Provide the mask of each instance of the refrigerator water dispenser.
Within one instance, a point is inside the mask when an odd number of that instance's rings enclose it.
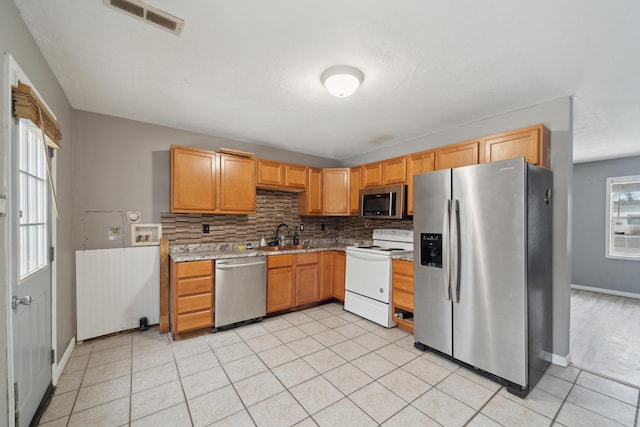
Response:
[[[420,259],[421,265],[442,268],[442,234],[421,233],[420,236],[421,245],[420,250]]]

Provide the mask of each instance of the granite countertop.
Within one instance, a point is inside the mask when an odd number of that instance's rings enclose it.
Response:
[[[306,248],[285,250],[263,250],[254,245],[254,249],[243,249],[244,245],[237,243],[213,243],[181,245],[178,244],[170,246],[170,257],[176,262],[181,262],[224,259],[232,258],[264,256],[329,251],[333,250],[344,251],[347,246],[370,244],[370,242],[358,240],[330,241],[306,241],[302,242]],[[413,262],[413,252],[394,255],[392,255],[392,259],[404,260]]]
[[[406,253],[394,255],[392,255],[392,259],[395,259],[408,261],[413,262],[414,258],[413,256],[413,252],[409,252],[411,253]]]
[[[254,244],[252,249],[243,248],[246,244],[236,243],[210,243],[182,245],[178,244],[170,245],[170,257],[176,262],[181,262],[205,260],[211,260],[244,257],[267,256],[337,250],[344,251],[346,246],[357,245],[370,244],[370,242],[361,240],[325,239],[320,240],[308,240],[300,242],[306,247],[302,249],[280,250],[262,250],[258,248],[258,243]]]

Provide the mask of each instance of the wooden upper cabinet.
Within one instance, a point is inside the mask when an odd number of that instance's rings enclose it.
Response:
[[[261,159],[256,159],[256,183],[258,187],[281,187],[284,183],[284,164],[279,162]]]
[[[435,165],[437,170],[460,167],[477,164],[479,163],[479,148],[480,142],[477,140],[473,140],[455,144],[436,149],[435,151],[436,157]]]
[[[366,188],[380,186],[382,185],[382,162],[376,162],[368,164],[362,166],[361,188]]]
[[[291,164],[285,164],[285,180],[284,184],[286,188],[298,189],[303,190],[307,188],[307,168],[306,166]]]
[[[261,159],[256,159],[256,184],[258,188],[274,189],[281,190],[303,190],[307,188],[307,167],[303,165],[290,164],[276,161]]]
[[[481,154],[481,162],[491,162],[521,157],[524,157],[526,162],[548,169],[550,168],[550,131],[541,124],[530,127],[506,132],[486,137],[482,140],[484,149]]]
[[[321,215],[323,207],[322,181],[323,179],[322,169],[319,168],[309,167],[307,171],[308,177],[308,185],[306,191],[299,193],[298,198],[298,207],[299,215]]]
[[[359,214],[359,192],[361,188],[362,167],[360,166],[350,168],[349,179],[349,215],[358,216]]]
[[[415,153],[407,156],[407,211],[408,215],[413,215],[413,176],[424,173],[430,172],[435,169],[435,151],[425,151],[423,152]]]
[[[220,162],[220,202],[219,211],[229,213],[255,213],[256,209],[256,173],[255,160],[251,158],[242,157],[224,154],[219,154]]]
[[[323,171],[323,215],[349,215],[349,200],[350,196],[349,191],[349,168],[325,168]]]
[[[170,201],[171,212],[199,212],[206,213],[215,212],[217,205],[217,158],[215,153],[210,151],[187,147],[172,146],[170,151],[171,155],[171,178]]]
[[[405,156],[386,160],[382,161],[382,185],[402,184],[406,183],[407,179],[407,160]]]

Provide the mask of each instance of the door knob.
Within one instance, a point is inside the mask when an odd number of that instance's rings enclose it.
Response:
[[[17,298],[19,297],[15,296],[12,299],[12,308],[15,309],[21,304],[24,305],[30,305],[32,301],[32,297],[30,296],[26,296],[22,298]]]

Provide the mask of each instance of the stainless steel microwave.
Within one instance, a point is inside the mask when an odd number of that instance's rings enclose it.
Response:
[[[360,216],[364,218],[375,219],[401,219],[405,218],[406,202],[406,186],[402,184],[395,185],[360,189]]]

